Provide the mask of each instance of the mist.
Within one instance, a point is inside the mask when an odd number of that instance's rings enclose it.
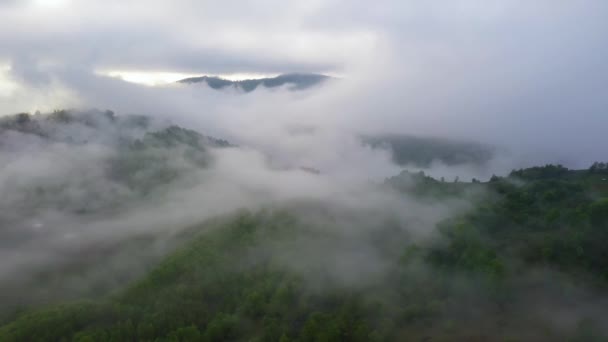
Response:
[[[479,324],[480,335],[520,331],[524,339],[536,340],[545,328],[553,334],[572,334],[591,317],[592,323],[603,328],[606,295],[587,272],[579,280],[549,249],[532,250],[548,240],[581,258],[584,248],[567,244],[584,240],[574,233],[559,241],[562,231],[577,221],[585,232],[594,231],[594,207],[604,196],[604,176],[591,175],[567,190],[577,203],[558,202],[576,213],[565,219],[547,208],[562,199],[559,189],[607,154],[602,143],[608,123],[606,88],[608,73],[603,65],[608,58],[608,4],[601,1],[498,1],[490,3],[468,0],[449,5],[387,0],[373,6],[363,1],[315,1],[299,4],[274,0],[218,3],[206,1],[33,1],[0,1],[0,199],[0,298],[6,307],[0,314],[3,323],[34,307],[83,299],[95,300],[138,288],[139,281],[162,267],[164,258],[222,230],[230,237],[235,226],[252,227],[255,244],[239,246],[222,270],[249,271],[271,266],[291,273],[302,283],[300,291],[313,297],[336,290],[373,296],[381,292],[387,319],[408,316],[391,299],[421,291],[442,303],[416,303],[416,296],[408,297],[413,310],[440,312],[445,326]],[[164,83],[152,85],[121,80],[120,73],[201,75],[317,73],[333,77],[313,87],[295,92],[287,86],[246,91],[236,88],[213,89],[205,84]],[[460,143],[481,150],[482,158],[444,160],[440,157],[398,162],[394,145],[366,143],[363,137],[408,136],[450,146]],[[510,171],[545,164],[559,164],[579,172],[563,179],[539,179]],[[556,228],[555,236],[530,235],[529,248],[515,235],[528,224],[542,234]],[[463,256],[449,254],[461,247]],[[578,194],[587,185],[590,193]]]
[[[330,153],[326,146],[349,135],[382,132],[466,139],[507,149],[513,165],[501,165],[491,172],[505,173],[516,167],[552,162],[582,168],[605,156],[598,143],[608,120],[604,112],[606,105],[601,86],[608,76],[600,66],[606,55],[606,24],[601,15],[606,9],[600,0],[577,3],[543,1],[533,4],[499,2],[481,5],[474,1],[444,6],[386,1],[371,12],[361,3],[317,2],[293,11],[271,2],[247,4],[232,14],[231,22],[213,20],[213,13],[225,13],[227,7],[215,4],[183,2],[175,6],[160,3],[154,6],[134,1],[129,5],[143,9],[136,18],[124,19],[121,4],[66,4],[75,10],[56,12],[58,8],[37,9],[34,5],[2,4],[5,43],[0,54],[10,66],[6,78],[17,85],[0,109],[3,113],[70,108],[106,108],[123,113],[137,113],[167,118],[178,123],[196,124],[198,130],[274,151],[269,152],[326,163],[338,150]],[[128,84],[96,75],[96,69],[127,69],[135,64],[138,70],[168,70],[216,74],[224,72],[323,72],[343,74],[340,80],[305,94],[260,91],[244,95],[174,85],[152,88]],[[54,39],[11,23],[19,19],[47,27],[60,38]],[[212,28],[226,34],[220,43],[210,36],[194,39],[191,32]],[[199,66],[192,64],[197,51],[172,35],[182,32],[192,45],[196,41],[203,56]],[[163,25],[153,26],[149,22],[174,11],[183,19],[179,23],[163,18]],[[248,35],[261,38],[258,46],[252,47],[240,29],[248,23],[254,25]],[[307,127],[319,130],[309,136],[288,134],[292,127]],[[282,20],[267,20],[269,7],[285,14]],[[282,41],[290,36],[307,43],[302,49]],[[71,48],[69,42],[93,40],[97,43]],[[138,41],[138,49],[126,49],[127,40]],[[113,19],[113,30],[108,30],[105,20]],[[96,21],[82,22],[94,12]],[[78,19],[67,12],[82,12]],[[78,28],[78,34],[69,33],[68,28]],[[271,51],[276,56],[270,59],[264,51]],[[257,15],[245,20],[249,10]],[[192,20],[202,14],[207,20]],[[148,37],[158,35],[151,45]],[[346,15],[336,14],[347,7]],[[238,56],[238,62],[225,56]],[[277,63],[275,57],[289,63]],[[272,144],[279,138],[283,144]],[[323,56],[313,51],[324,50]],[[201,10],[189,14],[188,9]]]
[[[293,148],[279,150],[272,155],[253,148],[257,144],[218,146],[205,143],[198,149],[181,142],[158,145],[151,137],[158,132],[171,132],[168,123],[159,118],[142,121],[140,116],[130,116],[98,111],[82,112],[61,112],[33,115],[16,130],[4,129],[0,135],[1,148],[0,187],[0,221],[3,226],[0,275],[6,311],[19,307],[102,294],[119,289],[143,274],[161,258],[181,244],[194,226],[243,211],[288,210],[324,234],[331,232],[342,238],[329,242],[304,236],[286,253],[280,245],[276,253],[285,253],[283,266],[305,274],[313,288],[321,275],[302,270],[304,255],[320,248],[315,254],[319,259],[336,258],[336,264],[330,267],[331,280],[339,284],[360,287],[361,274],[354,265],[366,258],[370,276],[377,275],[382,265],[388,263],[364,238],[377,229],[375,221],[390,220],[397,231],[419,241],[431,238],[436,223],[471,207],[470,198],[449,199],[432,204],[382,187],[384,174],[395,175],[397,167],[391,164],[386,152],[363,147],[354,139],[322,159],[301,158],[292,158],[281,153],[294,152]],[[302,165],[320,166],[322,171],[312,171]],[[38,279],[46,279],[47,285],[40,289]],[[359,166],[370,162],[379,164],[366,168]],[[137,144],[152,144],[142,151]],[[324,139],[317,144],[338,142]],[[312,152],[310,145],[304,152]]]

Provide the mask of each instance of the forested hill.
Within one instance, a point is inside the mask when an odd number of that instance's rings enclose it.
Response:
[[[397,217],[377,211],[335,209],[322,203],[294,203],[259,211],[242,211],[191,227],[181,237],[182,243],[148,273],[113,295],[15,313],[0,329],[0,341],[245,341],[605,341],[608,336],[605,311],[608,289],[608,168],[599,162],[589,169],[575,171],[554,165],[518,170],[505,177],[494,177],[488,182],[442,182],[420,173],[403,172],[379,186],[418,203],[435,203],[435,212],[442,210],[436,203],[452,203],[468,197],[474,204],[437,223],[425,238],[416,238],[415,230],[404,229]],[[422,223],[408,222],[410,228]]]
[[[5,194],[0,200],[0,224],[28,216],[37,211],[54,209],[69,213],[96,214],[112,212],[148,197],[153,197],[190,174],[206,168],[213,162],[210,150],[232,146],[228,141],[203,135],[195,131],[157,122],[148,117],[135,115],[117,116],[112,111],[79,111],[59,110],[52,113],[31,115],[26,113],[0,117],[0,172],[0,188]],[[0,236],[7,238],[4,231],[0,231]]]
[[[155,133],[159,138],[159,131],[166,130],[168,134],[164,138],[168,144],[170,140],[191,145],[206,145],[212,147],[225,147],[230,145],[227,141],[203,135],[195,131],[156,121],[150,117],[142,115],[117,115],[112,111],[90,110],[86,111],[68,110],[62,109],[46,114],[37,113],[33,115],[29,113],[21,113],[13,115],[0,116],[0,131],[5,147],[11,143],[10,139],[17,140],[13,133],[20,133],[44,139],[50,142],[61,142],[75,144],[97,143],[118,145],[123,144],[128,144],[142,137],[147,133]]]
[[[397,164],[403,166],[410,166],[429,167],[432,163],[437,161],[449,166],[466,164],[481,165],[491,160],[494,156],[496,151],[494,147],[482,144],[477,142],[431,137],[418,136],[399,134],[382,134],[378,135],[365,135],[360,137],[363,143],[377,149],[385,149],[390,151],[393,161]]]
[[[212,76],[205,76],[188,78],[178,81],[181,83],[188,84],[201,83],[205,83],[210,87],[214,89],[234,88],[249,92],[253,91],[260,86],[267,88],[272,88],[284,86],[287,86],[289,90],[303,90],[320,84],[330,79],[329,76],[318,74],[306,74],[292,73],[290,74],[284,74],[271,78],[252,79],[244,80],[234,81]]]

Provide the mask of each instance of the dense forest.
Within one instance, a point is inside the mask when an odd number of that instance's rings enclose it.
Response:
[[[586,170],[570,170],[558,164],[522,169],[484,181],[444,181],[406,171],[354,193],[353,198],[374,192],[391,199],[378,205],[360,207],[349,202],[303,198],[250,209],[236,209],[166,233],[144,230],[120,239],[93,244],[70,255],[62,267],[42,267],[13,285],[2,285],[3,301],[8,304],[1,311],[0,341],[510,341],[608,341],[606,310],[608,295],[608,165],[599,161]],[[45,116],[18,115],[0,121],[0,151],[22,151],[9,143],[26,136],[66,145],[112,144],[111,153],[102,154],[103,171],[92,176],[104,178],[103,188],[116,187],[111,196],[86,201],[66,188],[75,178],[55,184],[26,184],[9,190],[29,194],[18,202],[28,204],[19,215],[32,215],[49,207],[81,219],[104,215],[118,215],[140,202],[162,198],[172,184],[180,184],[191,173],[213,167],[215,150],[236,148],[230,143],[175,126],[159,127],[141,117],[118,118],[111,112],[77,114],[61,111]],[[0,214],[4,241],[21,241],[23,233],[9,227],[19,222],[14,214]],[[71,124],[113,134],[77,136],[62,128]],[[99,191],[84,184],[77,188],[87,196]],[[16,205],[12,201],[0,200],[3,211]],[[85,285],[85,279],[95,284],[86,291],[74,290]],[[306,177],[323,177],[323,172]],[[154,255],[142,251],[155,249]],[[402,214],[414,210],[416,215]]]

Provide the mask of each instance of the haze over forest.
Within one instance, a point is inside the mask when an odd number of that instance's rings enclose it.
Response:
[[[608,102],[608,4],[604,1],[463,1],[444,3],[387,0],[375,3],[343,0],[286,1],[0,0],[0,341],[453,341],[607,341],[606,302],[608,298],[608,151],[605,146]]]

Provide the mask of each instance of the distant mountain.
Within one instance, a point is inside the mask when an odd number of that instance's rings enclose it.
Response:
[[[246,92],[250,92],[254,90],[260,85],[267,88],[271,88],[283,86],[287,85],[289,90],[301,90],[309,88],[319,84],[331,78],[331,77],[325,75],[317,74],[291,73],[289,74],[283,74],[272,78],[250,79],[246,80],[234,81],[212,76],[205,76],[188,78],[178,81],[179,83],[192,84],[205,82],[210,87],[214,89],[222,89],[228,87],[232,87],[240,89]]]
[[[448,165],[471,164],[481,165],[492,159],[494,155],[494,147],[471,141],[462,141],[442,138],[430,137],[423,137],[399,134],[383,134],[385,135],[367,136],[360,136],[363,143],[377,149],[385,149],[390,151],[394,162],[399,165],[405,166],[410,165],[414,165],[422,167],[429,167],[435,161],[439,161]]]

